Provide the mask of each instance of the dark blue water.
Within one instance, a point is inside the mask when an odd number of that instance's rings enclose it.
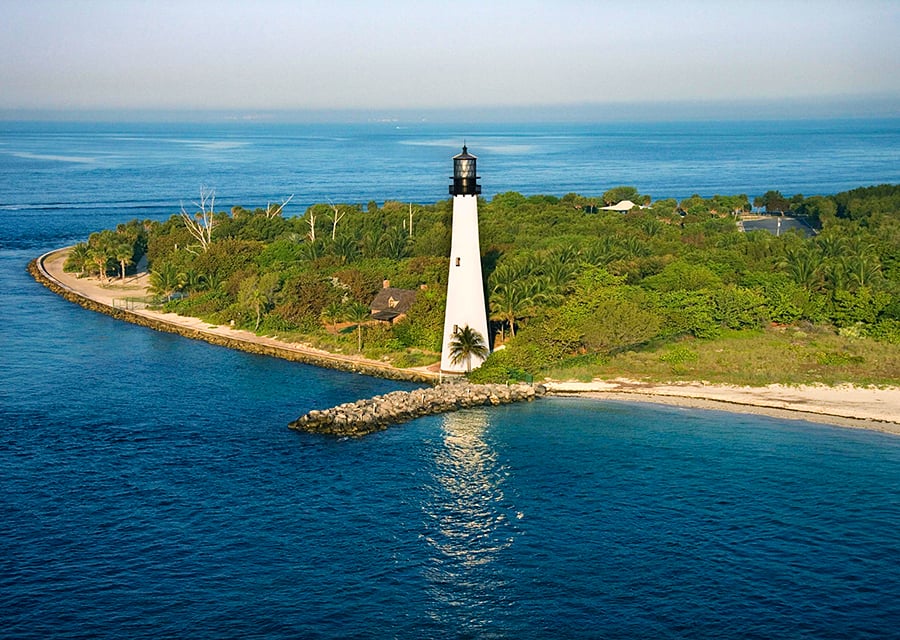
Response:
[[[900,638],[900,439],[881,434],[757,417],[633,404],[564,399],[421,419],[355,442],[292,433],[285,424],[310,409],[406,386],[391,382],[257,357],[128,325],[69,304],[33,282],[23,269],[31,257],[132,217],[167,217],[202,184],[250,207],[295,192],[307,199],[432,201],[445,197],[449,160],[463,132],[479,158],[483,182],[527,193],[600,192],[615,183],[634,184],[651,193],[674,194],[695,175],[680,169],[689,154],[712,164],[696,175],[720,176],[710,192],[757,192],[799,183],[810,194],[899,179],[897,122],[732,125],[623,125],[618,133],[538,127],[460,132],[435,126],[412,132],[374,127],[347,132],[338,127],[206,128],[148,125],[0,125],[0,631],[2,637],[509,638],[774,638]],[[610,146],[624,153],[642,139],[670,139],[669,152],[648,142],[638,179],[613,180],[576,151]],[[785,167],[754,163],[729,165],[721,139],[752,142],[760,130],[778,129],[765,144],[773,156],[798,158],[806,147],[811,161]],[[824,160],[836,153],[847,161],[840,171]]]

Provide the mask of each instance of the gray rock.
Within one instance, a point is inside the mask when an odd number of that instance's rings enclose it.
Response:
[[[546,390],[540,385],[536,388],[526,384],[508,385],[477,385],[464,382],[452,382],[429,388],[393,392],[323,410],[312,410],[288,425],[294,429],[316,433],[355,437],[365,435],[418,417],[478,406],[493,406],[531,400],[545,394]]]

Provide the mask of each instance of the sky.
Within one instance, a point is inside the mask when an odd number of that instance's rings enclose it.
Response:
[[[247,116],[275,111],[406,113],[478,110],[521,113],[544,109],[587,114],[705,104],[720,107],[810,109],[826,104],[849,112],[878,110],[900,116],[900,0],[744,0],[667,0],[448,1],[328,0],[0,0],[0,110],[26,112],[45,110],[140,110],[225,111]]]

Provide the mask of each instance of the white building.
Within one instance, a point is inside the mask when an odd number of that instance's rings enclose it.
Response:
[[[452,236],[441,362],[441,371],[447,373],[465,373],[469,364],[473,369],[481,365],[483,358],[472,356],[470,364],[464,361],[452,363],[450,346],[457,332],[467,326],[482,336],[485,346],[490,346],[482,273],[478,223],[477,200],[481,190],[476,173],[476,157],[469,154],[463,145],[462,153],[453,157],[454,165],[453,183],[450,187],[450,192],[453,196]]]

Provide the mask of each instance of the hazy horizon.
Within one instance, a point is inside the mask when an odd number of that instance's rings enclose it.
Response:
[[[404,0],[334,1],[327,4],[307,1],[263,0],[251,3],[204,0],[83,0],[0,1],[0,118],[85,119],[92,117],[166,119],[177,113],[190,118],[332,120],[576,120],[894,116],[900,113],[900,3],[883,0],[802,2],[797,0],[751,0],[737,5],[691,0],[679,3],[569,0],[553,2],[499,0],[489,4],[466,0],[444,7]]]
[[[0,109],[0,121],[92,122],[178,122],[219,123],[387,123],[404,124],[427,123],[467,123],[471,124],[549,122],[572,123],[607,122],[654,122],[708,120],[810,120],[900,117],[900,100],[885,96],[837,98],[810,101],[754,101],[732,102],[716,101],[704,102],[688,101],[672,103],[658,102],[612,104],[528,105],[501,107],[472,107],[452,109],[332,109],[328,110],[302,109],[261,110],[185,109]]]

